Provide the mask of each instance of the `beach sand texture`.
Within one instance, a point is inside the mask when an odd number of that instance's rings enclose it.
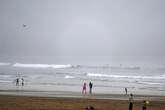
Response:
[[[89,105],[93,106],[95,109],[96,110],[128,110],[128,101],[126,100],[121,100],[103,99],[98,99],[80,98],[74,98],[68,97],[70,98],[50,97],[45,97],[27,96],[20,96],[4,95],[0,95],[0,110],[85,110],[85,107]],[[165,108],[165,101],[155,100],[151,100],[149,106],[148,104],[147,110],[164,110]],[[134,104],[133,110],[141,110],[142,102],[141,100],[137,100]]]

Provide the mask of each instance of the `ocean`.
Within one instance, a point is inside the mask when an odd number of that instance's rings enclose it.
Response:
[[[80,92],[81,94],[83,83],[86,82],[87,84],[92,81],[93,85],[93,93],[110,94],[125,94],[125,88],[128,88],[128,93],[148,95],[160,95],[165,96],[165,68],[152,68],[140,66],[130,66],[120,65],[116,66],[106,65],[100,65],[96,66],[92,65],[78,65],[66,64],[62,65],[50,64],[36,64],[16,63],[0,63],[0,90],[12,90],[45,91],[51,91]],[[19,86],[16,86],[16,78],[19,78],[20,83]],[[24,80],[24,86],[21,86],[21,78],[25,79]],[[87,91],[89,90],[87,86]]]

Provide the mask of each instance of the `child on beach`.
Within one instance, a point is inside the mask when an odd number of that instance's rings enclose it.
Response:
[[[83,84],[82,94],[86,94],[86,83]]]
[[[142,109],[143,110],[147,110],[147,104],[149,104],[149,101],[144,100],[143,102]]]

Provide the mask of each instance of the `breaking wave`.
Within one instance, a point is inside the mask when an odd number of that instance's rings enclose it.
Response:
[[[71,79],[76,77],[72,76],[67,75],[66,74],[65,79]]]
[[[65,65],[61,65],[47,64],[24,64],[20,63],[17,63],[13,64],[13,67],[17,67],[28,68],[52,68],[56,69],[61,68],[70,68],[73,66],[70,64]]]
[[[165,75],[155,76],[141,76],[135,75],[137,76],[133,75],[135,76],[131,75],[133,76],[129,75],[114,75],[106,74],[92,73],[87,73],[87,76],[90,77],[102,77],[115,78],[123,78],[136,79],[165,79]]]

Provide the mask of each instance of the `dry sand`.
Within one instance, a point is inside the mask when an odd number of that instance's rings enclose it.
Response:
[[[122,100],[104,99],[95,99],[93,98],[91,99],[87,97],[81,98],[73,98],[69,97],[65,98],[59,97],[48,97],[30,96],[25,96],[7,95],[0,95],[0,110],[85,110],[85,107],[89,105],[93,106],[95,109],[96,110],[128,110],[128,101],[126,100]],[[150,101],[150,103],[147,108],[147,110],[165,110],[165,101],[161,99],[162,100],[158,100],[158,98],[155,98],[155,100]],[[133,110],[141,110],[142,102],[142,100],[136,100],[134,103],[134,105]]]

